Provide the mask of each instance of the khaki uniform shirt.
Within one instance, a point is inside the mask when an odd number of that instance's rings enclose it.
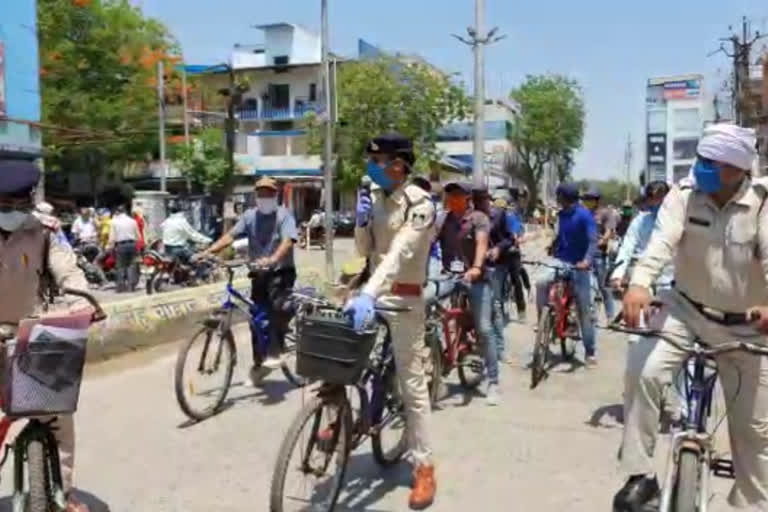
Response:
[[[373,202],[371,220],[367,226],[355,228],[356,247],[361,256],[369,258],[371,267],[371,277],[361,291],[376,298],[390,292],[393,284],[398,283],[423,285],[426,279],[426,272],[431,242],[435,235],[434,230],[436,210],[429,194],[416,185],[404,185],[387,196],[380,188],[374,187],[372,191]]]
[[[720,209],[708,195],[693,189],[693,182],[686,179],[670,191],[661,208],[648,247],[635,268],[631,280],[631,284],[649,288],[669,262],[674,261],[675,287],[694,301],[724,312],[743,313],[750,307],[768,303],[768,208],[763,207],[768,189],[768,183],[765,179],[747,180],[727,204]]]
[[[6,238],[0,236],[0,323],[14,324],[36,312],[40,301],[39,295],[40,281],[44,260],[45,236],[50,238],[48,260],[50,270],[59,287],[87,290],[87,282],[83,273],[77,266],[76,257],[70,246],[56,237],[50,229],[42,225],[38,219],[31,216],[24,224]],[[87,306],[87,302],[80,298],[65,297],[68,302],[64,305],[75,308]]]

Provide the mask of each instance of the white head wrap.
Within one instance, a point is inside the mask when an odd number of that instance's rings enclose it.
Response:
[[[699,142],[697,151],[700,156],[718,162],[726,163],[743,170],[750,170],[757,154],[756,147],[756,133],[754,129],[741,127],[736,125],[723,123],[711,125],[704,129],[703,135]]]
[[[41,202],[36,205],[35,209],[36,211],[45,215],[52,215],[54,211],[54,207],[49,203],[45,202]]]

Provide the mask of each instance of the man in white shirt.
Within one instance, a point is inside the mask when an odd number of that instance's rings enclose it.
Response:
[[[165,252],[168,256],[185,264],[189,262],[189,260],[193,253],[188,246],[190,242],[202,245],[209,245],[212,241],[210,238],[196,231],[189,223],[184,213],[178,205],[173,205],[170,207],[171,215],[161,224],[162,234],[162,238]]]
[[[86,245],[98,244],[98,229],[89,208],[82,208],[80,214],[73,223],[71,230],[76,242],[80,244]]]
[[[140,238],[138,225],[134,219],[126,214],[126,207],[122,205],[117,208],[116,213],[112,220],[107,246],[108,250],[114,249],[116,260],[116,291],[120,293],[129,290],[133,291],[138,280],[135,271],[134,261],[137,255],[137,242]]]

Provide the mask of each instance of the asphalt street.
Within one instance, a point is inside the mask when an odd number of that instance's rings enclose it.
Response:
[[[280,442],[291,421],[312,390],[295,389],[278,373],[270,375],[263,389],[246,388],[243,383],[250,357],[245,329],[236,331],[240,357],[228,408],[203,423],[190,424],[179,409],[172,390],[176,343],[89,367],[76,419],[77,437],[76,484],[93,511],[211,512],[267,511],[270,480]],[[437,512],[504,511],[572,512],[610,510],[611,497],[623,482],[615,460],[621,433],[622,377],[626,347],[624,335],[599,331],[599,367],[589,371],[579,364],[558,366],[536,390],[529,390],[529,374],[525,366],[533,339],[532,326],[511,322],[505,336],[513,361],[502,368],[502,405],[489,408],[481,393],[463,394],[454,373],[449,379],[448,395],[433,416],[432,437],[437,463],[438,497],[431,510]],[[410,468],[404,463],[384,472],[374,464],[368,443],[352,454],[339,511],[406,511]],[[731,482],[716,479],[711,510],[717,512],[729,510],[722,502]],[[11,478],[10,464],[2,469],[2,494],[8,495]],[[658,460],[661,469],[665,445],[660,442]],[[2,500],[0,510],[10,510],[7,499]]]

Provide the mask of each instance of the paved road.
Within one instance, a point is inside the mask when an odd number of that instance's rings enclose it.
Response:
[[[266,511],[272,467],[281,438],[308,392],[291,388],[279,375],[270,379],[262,392],[241,386],[248,357],[242,329],[238,333],[241,358],[230,408],[206,422],[189,426],[176,404],[172,389],[174,346],[167,346],[92,367],[84,385],[77,421],[78,450],[76,480],[95,510],[173,512]],[[518,363],[504,366],[502,373],[503,403],[498,408],[487,407],[481,395],[462,395],[453,376],[450,395],[433,417],[433,438],[438,461],[439,496],[432,510],[439,512],[505,512],[510,510],[551,512],[591,512],[610,509],[611,497],[621,482],[614,459],[620,436],[621,380],[625,350],[622,335],[599,333],[600,365],[595,371],[562,366],[535,391],[528,390],[528,374],[523,366],[532,340],[532,327],[513,323],[506,330],[506,340]],[[405,464],[383,473],[375,465],[367,445],[352,455],[345,492],[339,510],[379,512],[407,511],[408,469]],[[729,483],[717,481],[713,511],[723,511],[722,496]],[[11,472],[3,469],[3,494],[7,493]]]

